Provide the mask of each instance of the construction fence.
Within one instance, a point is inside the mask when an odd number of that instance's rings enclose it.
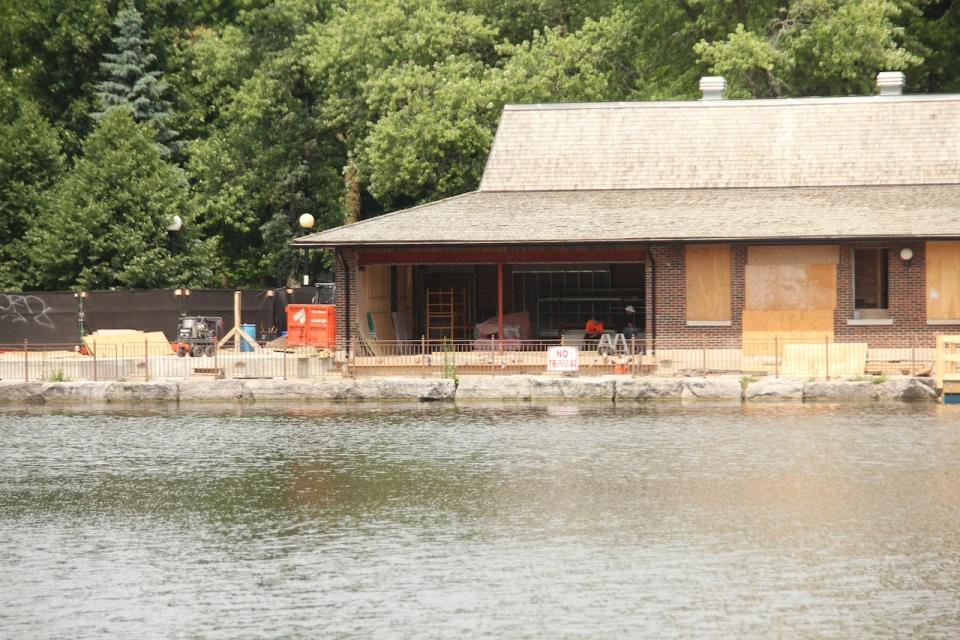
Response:
[[[457,341],[443,340],[381,341],[353,340],[349,349],[334,351],[305,346],[286,346],[283,341],[261,342],[255,351],[241,344],[228,344],[206,357],[179,356],[170,343],[141,341],[103,344],[33,343],[0,344],[0,379],[34,381],[83,380],[141,380],[196,377],[305,379],[322,377],[332,373],[350,375],[402,375],[452,377],[469,374],[498,375],[520,373],[547,373],[551,368],[551,348],[566,346],[569,353],[575,351],[576,367],[564,375],[621,374],[659,376],[716,375],[778,376],[826,379],[862,375],[929,375],[937,357],[936,348],[926,346],[919,335],[910,348],[874,348],[866,343],[839,343],[828,340],[798,340],[792,339],[746,340],[735,347],[713,346],[701,341],[667,349],[646,350],[641,339],[627,340],[614,346],[590,342],[564,346],[560,341],[482,340]]]

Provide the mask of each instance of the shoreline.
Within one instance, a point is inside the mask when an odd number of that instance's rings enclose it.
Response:
[[[91,381],[41,382],[0,381],[0,405],[176,403],[337,402],[492,402],[572,401],[623,404],[657,401],[674,402],[696,402],[703,401],[741,403],[786,402],[806,403],[829,402],[938,402],[932,378],[900,376],[832,380],[828,381],[769,377],[757,379],[730,376],[665,378],[620,376],[562,377],[535,375],[506,376],[463,376],[457,381],[438,378],[335,378],[311,380],[253,379],[174,379],[143,382]]]

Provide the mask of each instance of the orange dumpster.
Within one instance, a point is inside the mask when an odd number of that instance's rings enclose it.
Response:
[[[290,304],[286,306],[287,314],[287,336],[286,345],[291,346],[311,346],[323,348],[335,348],[336,336],[335,320],[336,312],[335,305],[325,304]]]

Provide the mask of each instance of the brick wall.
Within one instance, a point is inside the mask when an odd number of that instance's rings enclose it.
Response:
[[[355,339],[357,335],[357,307],[359,298],[357,285],[358,281],[358,267],[357,252],[348,249],[336,250],[334,273],[336,285],[336,337],[338,350],[345,351],[350,348],[350,341],[347,336],[347,327],[349,322],[349,335],[351,339]],[[344,261],[349,269],[349,288],[347,284],[347,272],[344,266]],[[347,304],[349,298],[349,310]]]
[[[729,326],[696,327],[687,325],[686,304],[685,245],[677,243],[668,245],[655,245],[651,247],[646,271],[646,334],[648,351],[654,347],[661,349],[688,348],[735,348],[740,346],[742,313],[744,302],[744,268],[746,261],[746,245],[731,244],[730,276],[731,288],[731,314]],[[656,318],[652,317],[656,308]]]
[[[925,244],[921,241],[905,242],[867,243],[849,243],[840,245],[840,259],[837,272],[837,308],[834,319],[835,338],[836,342],[866,342],[873,348],[918,347],[934,347],[936,334],[956,331],[958,327],[926,325]],[[853,250],[857,248],[873,248],[888,249],[888,309],[893,325],[849,325],[847,321],[854,316],[853,275]],[[914,252],[909,266],[905,265],[899,254],[903,247],[910,247]]]

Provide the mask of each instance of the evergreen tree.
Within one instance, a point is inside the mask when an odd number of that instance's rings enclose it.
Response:
[[[137,125],[128,107],[110,109],[83,143],[83,155],[50,192],[48,201],[27,233],[25,245],[28,249],[33,281],[24,284],[24,288],[59,289],[78,287],[86,289],[127,288],[159,288],[183,285],[194,287],[209,284],[215,280],[216,262],[213,256],[216,239],[203,240],[191,204],[189,188],[183,171],[161,157],[160,147],[152,139],[155,132],[149,123]],[[167,229],[176,216],[183,220],[182,228],[174,234]]]
[[[157,141],[173,150],[172,141],[178,133],[168,125],[167,102],[161,97],[167,87],[159,71],[150,71],[150,67],[156,60],[156,56],[146,51],[151,41],[144,35],[141,15],[130,0],[118,13],[115,23],[118,31],[112,42],[116,52],[104,54],[106,61],[100,64],[101,70],[109,78],[97,84],[97,94],[102,110],[93,114],[94,119],[99,120],[110,110],[122,106],[131,108],[136,122],[150,121],[157,132]]]

